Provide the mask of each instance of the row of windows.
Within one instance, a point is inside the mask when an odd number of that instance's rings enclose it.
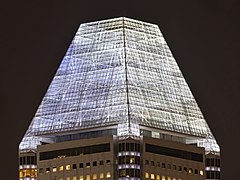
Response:
[[[200,171],[197,169],[190,168],[174,165],[169,164],[165,163],[162,163],[153,161],[145,160],[145,165],[155,166],[157,167],[161,167],[163,168],[175,170],[182,171],[186,172],[191,174],[191,173],[203,175],[203,171],[201,169]]]
[[[203,162],[203,156],[202,154],[190,152],[181,150],[175,149],[164,147],[159,146],[150,144],[146,144],[145,146],[146,152],[148,152],[158,154],[169,156],[180,158],[184,159],[191,160],[199,162]]]
[[[36,165],[37,162],[36,157],[37,156],[22,156],[24,157],[20,157],[19,160],[19,164],[22,165]]]
[[[107,144],[101,144],[88,146],[73,148],[59,150],[44,152],[40,152],[40,160],[45,160],[62,157],[71,156],[77,156],[81,154],[89,154],[105,152],[109,152],[110,150],[110,143],[105,143]]]
[[[220,179],[220,172],[218,171],[206,171],[206,178],[209,179]]]
[[[220,159],[216,158],[206,158],[206,166],[213,166],[220,167]]]
[[[119,151],[118,149],[119,152],[124,151],[133,151],[140,152],[140,144],[138,143],[119,143]]]
[[[154,174],[146,172],[145,174],[145,178],[147,179],[158,180],[182,180],[182,179],[174,177],[168,176],[161,176],[158,174]]]
[[[118,164],[136,164],[140,165],[140,157],[136,156],[119,156],[118,159]]]
[[[119,172],[119,177],[140,177],[140,170],[138,169],[120,169]]]
[[[109,160],[103,161],[105,160],[99,160],[101,161],[96,161],[83,163],[75,164],[70,165],[70,164],[63,166],[63,165],[58,167],[54,167],[50,168],[50,167],[43,169],[45,168],[40,168],[39,171],[39,173],[49,173],[50,171],[54,172],[66,170],[69,171],[73,169],[82,168],[86,168],[95,167],[99,165],[100,166],[106,165],[110,165],[111,163],[111,161]]]
[[[19,177],[22,178],[30,177],[33,178],[37,177],[37,169],[20,169],[19,172]]]
[[[58,178],[54,178],[54,180],[94,180],[103,179],[107,179],[111,178],[111,173],[109,172],[105,173],[106,174],[102,173],[90,175],[81,175],[77,177],[77,176],[70,177],[66,177],[65,179],[61,177],[57,179]]]

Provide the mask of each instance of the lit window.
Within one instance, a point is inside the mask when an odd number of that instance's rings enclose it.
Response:
[[[63,166],[60,166],[59,169],[59,171],[63,171]]]
[[[106,164],[110,165],[111,160],[110,162],[110,160],[106,160]]]
[[[103,179],[104,177],[104,173],[100,173],[100,179]]]
[[[55,167],[53,167],[52,172],[57,172],[57,168]]]
[[[160,180],[160,175],[156,175],[156,180]]]
[[[84,180],[84,178],[85,177],[81,176],[80,175],[79,180]]]
[[[110,178],[111,177],[111,173],[109,171],[108,173],[107,171],[106,178]]]
[[[66,177],[66,180],[70,180],[70,177]]]
[[[203,171],[201,169],[200,171],[200,175],[203,175]]]
[[[37,169],[32,169],[31,172],[31,177],[37,177]]]
[[[192,168],[189,168],[188,172],[191,173],[192,173]]]
[[[131,157],[130,160],[130,164],[134,164],[135,162],[135,161],[134,157]]]
[[[31,171],[32,170],[28,169],[26,171],[26,177],[30,177],[31,173]]]
[[[66,170],[70,170],[70,168],[71,170],[70,165],[66,165]]]
[[[176,178],[171,179],[174,180],[176,180]]]
[[[151,179],[155,179],[155,175],[153,174],[151,174]]]
[[[23,178],[23,171],[21,169],[19,172],[19,177],[22,178]]]
[[[86,164],[86,168],[90,168],[90,162],[87,162]]]
[[[50,168],[46,168],[46,173],[49,173],[50,172]]]
[[[97,178],[97,174],[93,174],[93,180],[96,180]]]
[[[73,176],[73,180],[77,180],[77,177],[75,176]]]
[[[149,173],[146,172],[145,174],[145,178],[149,178]]]
[[[86,180],[90,180],[90,175],[86,175]]]
[[[171,177],[169,175],[167,180],[171,180]]]
[[[163,177],[162,175],[162,180],[166,180],[164,175]]]
[[[63,180],[63,178],[59,178],[59,180]]]

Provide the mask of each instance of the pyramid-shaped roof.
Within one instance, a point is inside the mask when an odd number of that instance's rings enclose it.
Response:
[[[81,24],[54,77],[26,133],[25,138],[47,134],[91,128],[119,125],[138,125],[200,137],[207,137],[210,130],[187,84],[159,28],[157,25],[122,17],[113,19]],[[24,138],[22,144],[24,144]]]

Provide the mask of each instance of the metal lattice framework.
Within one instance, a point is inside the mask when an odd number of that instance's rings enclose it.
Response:
[[[216,142],[178,66],[160,30],[157,25],[121,17],[112,19],[81,24],[59,68],[44,97],[20,146],[20,149],[34,148],[39,143],[29,143],[31,138],[48,133],[60,132],[112,125],[125,124],[134,124],[201,137],[209,137]]]

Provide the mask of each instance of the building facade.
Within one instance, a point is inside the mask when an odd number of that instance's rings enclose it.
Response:
[[[221,152],[187,84],[158,26],[153,24],[127,18],[121,17],[111,19],[81,24],[34,117],[19,147],[19,153],[28,152],[37,154],[37,173],[38,179],[74,180],[107,179],[131,180],[138,179],[176,180],[197,179],[205,179],[205,153],[210,152]],[[30,178],[25,174],[20,178]]]

